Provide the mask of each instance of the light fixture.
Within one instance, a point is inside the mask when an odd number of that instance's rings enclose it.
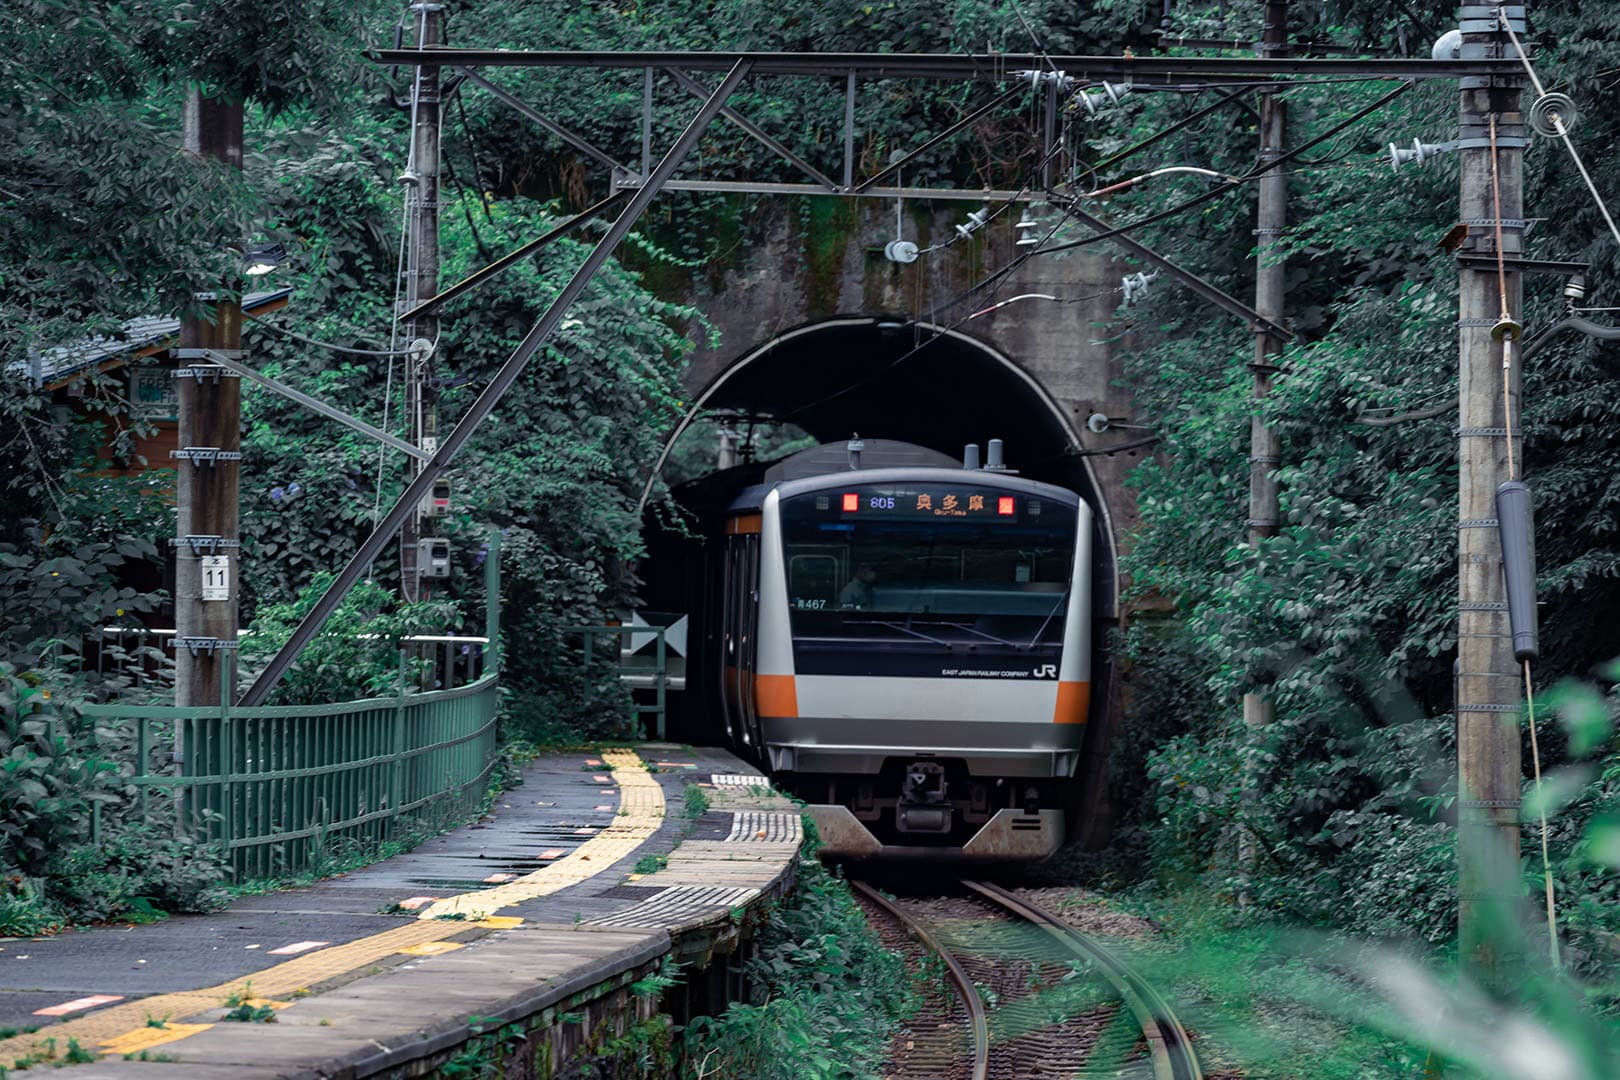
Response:
[[[243,254],[243,273],[250,277],[259,277],[270,273],[287,260],[287,251],[280,242],[261,242],[247,245]]]

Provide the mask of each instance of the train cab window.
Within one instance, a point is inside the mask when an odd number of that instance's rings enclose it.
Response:
[[[1074,556],[1078,516],[1073,506],[1043,498],[1039,515],[1030,512],[1036,499],[1005,499],[1004,491],[954,485],[934,491],[873,486],[835,500],[816,500],[813,494],[782,500],[780,518],[787,568],[791,627],[796,647],[848,649],[854,647],[938,648],[1053,645],[1060,639]],[[937,515],[921,512],[925,503],[940,508],[983,508],[979,513]],[[856,604],[839,600],[852,588],[862,597]],[[861,582],[850,580],[858,567]]]
[[[801,553],[790,555],[788,562],[789,601],[791,608],[817,610],[833,607],[843,582],[840,559],[832,554]]]

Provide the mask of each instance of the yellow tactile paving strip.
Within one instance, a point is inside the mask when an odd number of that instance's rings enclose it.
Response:
[[[0,1041],[0,1065],[9,1067],[11,1061],[45,1049],[53,1039],[57,1055],[65,1053],[71,1039],[88,1050],[147,1029],[149,1020],[181,1020],[225,1004],[226,998],[247,988],[258,998],[282,998],[376,962],[415,946],[464,933],[479,923],[443,920],[432,922],[414,922],[345,944],[315,951],[298,958],[213,987],[152,996],[99,1010],[87,1016]]]
[[[136,1053],[178,1040],[211,1028],[213,1024],[189,1024],[167,1023],[162,1027],[144,1026],[130,1031],[114,1039],[99,1043],[102,1053],[123,1055]]]
[[[620,788],[620,804],[613,823],[558,861],[506,884],[447,898],[425,908],[420,917],[425,920],[448,915],[489,915],[504,908],[556,892],[597,875],[640,846],[658,830],[665,816],[665,801],[662,788],[635,753],[627,750],[603,750],[601,759],[612,768],[612,776]]]
[[[210,988],[153,996],[102,1009],[84,1017],[48,1026],[36,1032],[0,1040],[0,1068],[54,1045],[57,1056],[65,1053],[71,1039],[82,1047],[120,1053],[143,1032],[159,1033],[147,1020],[180,1020],[223,1005],[228,996],[241,993],[246,985],[257,998],[285,997],[402,952],[420,955],[419,946],[442,941],[476,927],[500,930],[523,922],[515,916],[476,918],[566,888],[606,870],[658,831],[666,810],[662,789],[633,751],[612,749],[602,754],[620,788],[619,812],[612,824],[555,863],[509,883],[440,900],[423,911],[418,921],[341,945],[316,950],[298,958]],[[211,1025],[170,1025],[179,1039]]]

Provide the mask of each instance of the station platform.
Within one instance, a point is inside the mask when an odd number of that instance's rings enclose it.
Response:
[[[45,938],[0,940],[0,1028],[39,1029],[0,1040],[0,1066],[91,1057],[72,1069],[76,1077],[278,1078],[424,1075],[497,1028],[509,1039],[531,1032],[553,1075],[604,1021],[613,1029],[654,1014],[657,996],[636,985],[674,960],[696,968],[733,948],[754,906],[791,888],[802,835],[798,810],[751,768],[724,751],[643,743],[632,749],[548,754],[534,761],[488,817],[383,862],[303,888],[239,899],[226,910],[143,925],[92,927]],[[227,1014],[254,1012],[275,1022],[227,1020]]]

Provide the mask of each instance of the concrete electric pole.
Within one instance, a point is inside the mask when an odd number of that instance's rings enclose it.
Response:
[[[203,351],[216,351],[233,360],[241,356],[241,312],[239,303],[216,294],[200,294],[197,299],[209,312],[182,319],[178,345],[178,449],[172,452],[176,462],[177,528],[175,550],[176,705],[211,706],[219,704],[227,672],[233,670],[229,653],[237,644],[239,562],[240,378],[207,360]],[[194,88],[188,93],[184,122],[184,147],[204,167],[243,167],[243,104],[207,98]]]
[[[409,167],[404,177],[408,210],[408,252],[402,312],[414,309],[437,293],[439,251],[438,214],[441,111],[439,67],[425,64],[417,68],[411,93],[412,139]],[[438,338],[439,322],[436,314],[419,314],[403,326],[403,338],[411,352],[406,358],[405,400],[408,440],[431,453],[437,450],[438,426],[436,392],[432,384],[433,370],[432,344]],[[408,518],[400,533],[401,591],[407,601],[426,599],[419,555],[423,516],[420,508]],[[444,5],[432,0],[418,0],[412,5],[419,47],[428,48],[442,44]],[[411,481],[421,472],[422,462],[412,457],[408,461]]]
[[[1280,440],[1261,412],[1277,371],[1276,361],[1286,343],[1262,326],[1256,329],[1254,360],[1252,364],[1254,413],[1251,419],[1250,479],[1247,528],[1249,544],[1255,549],[1279,529],[1279,497],[1276,473],[1280,463]],[[1283,168],[1275,168],[1259,177],[1255,231],[1256,260],[1255,309],[1258,314],[1275,324],[1284,325],[1285,309],[1286,267],[1279,250],[1287,219],[1287,175]],[[1286,135],[1286,103],[1273,89],[1263,88],[1259,100],[1259,159],[1262,168],[1283,155]],[[1279,58],[1287,54],[1287,0],[1266,0],[1261,55],[1267,59]],[[1271,727],[1275,717],[1274,701],[1265,689],[1254,689],[1243,696],[1243,721],[1251,733]],[[1254,855],[1250,841],[1244,836],[1239,859],[1245,871],[1252,867]]]
[[[1467,230],[1459,248],[1459,568],[1456,712],[1459,787],[1458,824],[1459,952],[1463,964],[1488,985],[1498,981],[1507,968],[1501,932],[1520,896],[1520,666],[1516,663],[1510,634],[1494,499],[1497,486],[1509,478],[1508,430],[1518,439],[1521,279],[1516,265],[1522,254],[1522,164],[1525,135],[1520,103],[1522,78],[1471,76],[1461,78],[1458,140],[1460,224]],[[1513,55],[1494,6],[1466,6],[1461,9],[1461,59]],[[1506,8],[1516,34],[1524,36],[1523,8]]]

